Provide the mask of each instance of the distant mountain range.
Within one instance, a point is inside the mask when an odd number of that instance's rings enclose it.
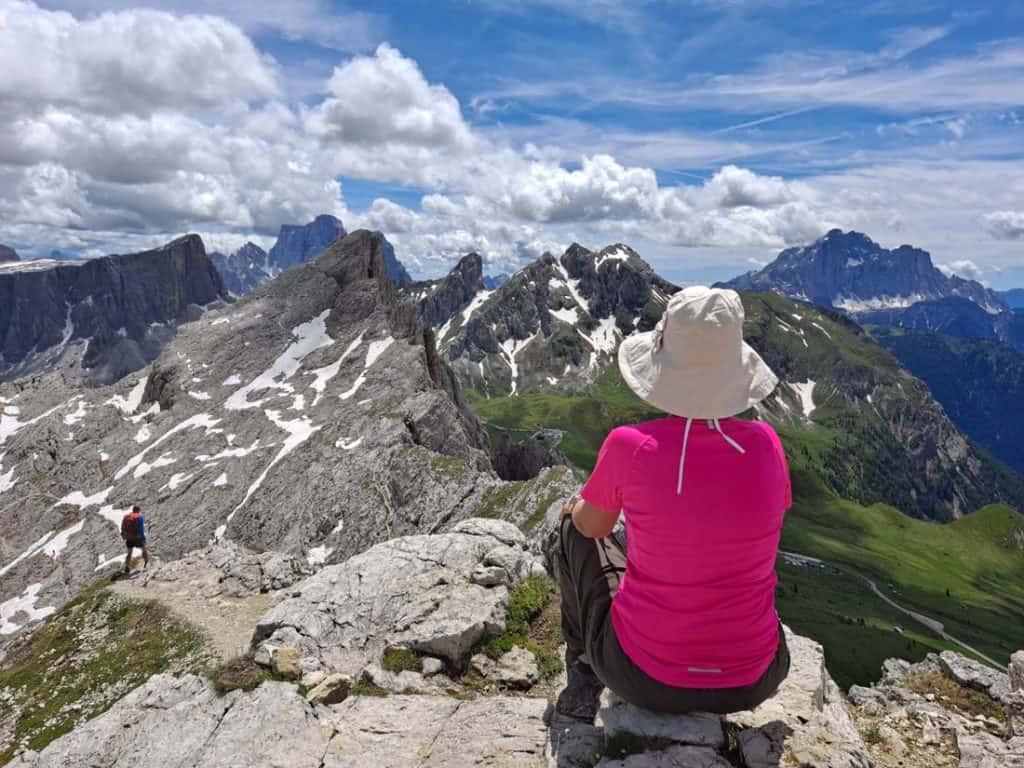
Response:
[[[180,323],[199,317],[207,306],[225,301],[229,296],[198,235],[188,235],[151,251],[76,261],[37,260],[4,262],[0,267],[0,380],[12,379],[60,366],[99,382],[112,382],[139,368],[157,356]]]
[[[275,245],[267,252],[255,244],[248,242],[239,249],[229,254],[214,252],[210,254],[231,293],[239,297],[271,279],[284,270],[309,261],[323,252],[332,242],[346,235],[342,222],[334,216],[323,214],[304,225],[282,225]],[[397,258],[393,246],[378,232],[381,237],[384,247],[384,255],[390,279],[397,285],[412,283],[411,278],[405,268]]]
[[[19,261],[20,257],[14,249],[4,244],[0,244],[0,263]]]
[[[771,290],[791,298],[847,312],[854,315],[872,311],[904,309],[920,302],[955,297],[968,299],[990,314],[1004,312],[1009,308],[1002,296],[977,282],[946,274],[934,266],[928,252],[908,245],[903,245],[891,250],[882,247],[863,234],[835,229],[811,245],[783,250],[774,261],[758,271],[748,273],[723,284],[738,290]]]

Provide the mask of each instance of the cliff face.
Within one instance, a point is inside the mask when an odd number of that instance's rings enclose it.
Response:
[[[225,288],[198,235],[188,235],[157,249],[134,254],[117,255],[85,261],[61,262],[49,261],[21,262],[0,268],[0,379],[10,379],[44,369],[57,362],[68,348],[80,341],[81,365],[95,380],[110,382],[154,359],[180,322],[197,317],[202,306],[228,297]]]
[[[210,253],[210,257],[221,276],[228,290],[236,296],[241,296],[270,279],[268,271],[268,253],[250,241],[231,254],[215,252]]]
[[[0,244],[0,263],[12,262],[16,262],[20,260],[20,258],[14,249],[4,244]]]
[[[281,227],[277,241],[269,253],[270,266],[275,273],[306,262],[320,253],[329,245],[340,237],[344,237],[346,232],[340,220],[331,215],[320,215],[306,225],[285,225]]]

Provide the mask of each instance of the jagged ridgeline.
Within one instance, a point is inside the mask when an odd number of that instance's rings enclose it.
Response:
[[[464,403],[455,377],[437,353],[412,304],[400,301],[388,274],[382,237],[360,230],[335,241],[318,259],[289,270],[236,303],[185,325],[155,363],[111,387],[78,387],[58,370],[0,386],[0,604],[5,605],[0,639],[52,610],[121,560],[123,553],[117,527],[131,503],[142,505],[156,555],[167,561],[222,537],[258,547],[298,554],[313,564],[338,561],[394,536],[444,529],[476,511],[538,518],[533,502],[553,504],[570,489],[567,472],[548,472],[549,479],[566,481],[561,492],[536,494],[536,484],[505,486],[491,468],[485,431]]]

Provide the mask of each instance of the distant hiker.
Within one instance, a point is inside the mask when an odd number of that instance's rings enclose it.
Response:
[[[673,295],[655,331],[630,335],[619,347],[618,362],[624,380],[639,397],[671,416],[615,429],[606,437],[593,472],[580,494],[565,504],[554,558],[559,575],[568,682],[555,707],[561,714],[592,721],[604,685],[633,705],[666,713],[701,711],[724,714],[753,708],[772,696],[789,671],[789,655],[775,606],[775,565],[784,512],[792,505],[789,471],[779,438],[767,423],[730,418],[748,411],[775,389],[777,377],[742,337],[744,310],[737,292],[693,286]],[[622,513],[629,552],[613,530]]]
[[[142,553],[144,568],[148,567],[149,557],[146,539],[144,518],[138,505],[133,505],[131,512],[123,517],[121,525],[121,535],[126,544],[127,550],[125,558],[124,573],[129,573],[131,569],[133,548],[140,548]]]

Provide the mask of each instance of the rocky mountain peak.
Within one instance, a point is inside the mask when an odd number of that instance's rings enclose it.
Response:
[[[14,249],[4,244],[0,243],[0,263],[9,262],[15,262],[20,261],[20,257]]]
[[[773,262],[759,271],[748,273],[724,284],[738,290],[772,290],[788,297],[842,310],[854,314],[885,309],[899,309],[919,302],[959,295],[974,302],[987,312],[995,314],[1007,309],[1002,297],[977,282],[945,274],[933,265],[929,252],[905,244],[891,250],[884,248],[862,233],[834,229],[811,245],[783,250]]]
[[[282,225],[276,242],[269,252],[269,262],[272,272],[275,273],[307,261],[323,251],[325,247],[346,233],[341,221],[332,215],[322,214],[306,225]]]

